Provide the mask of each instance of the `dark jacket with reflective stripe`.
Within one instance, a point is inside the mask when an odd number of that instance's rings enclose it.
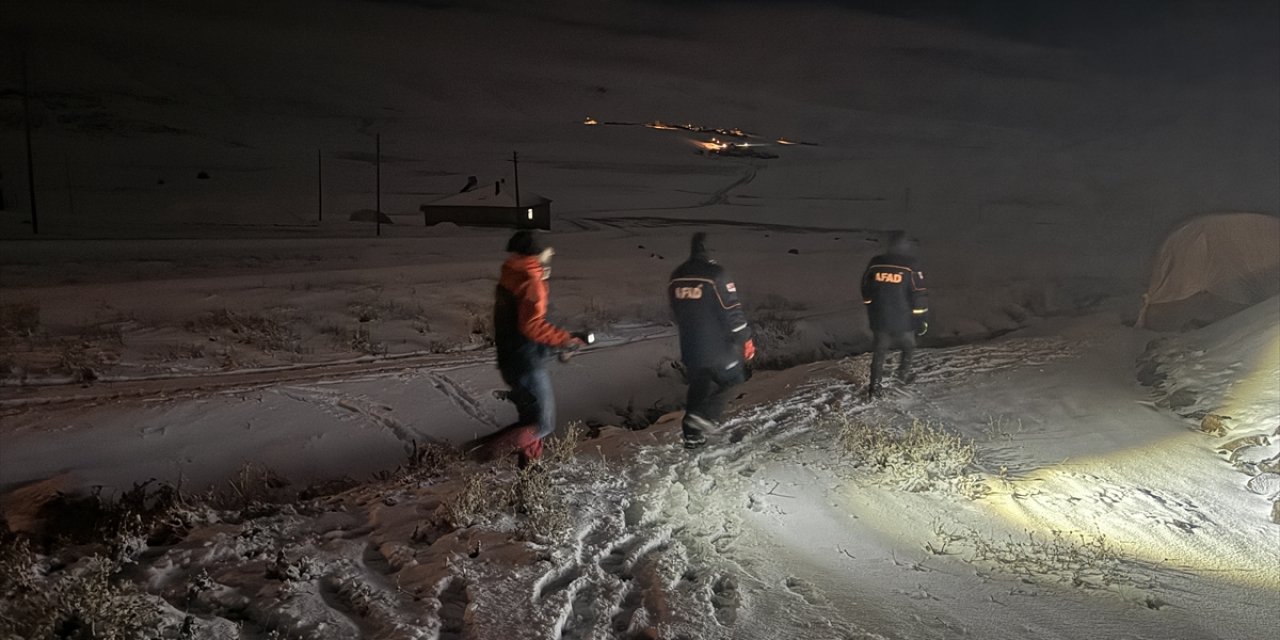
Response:
[[[915,321],[924,319],[928,311],[927,290],[924,281],[924,274],[919,270],[915,258],[903,254],[889,253],[876,256],[869,263],[862,277],[861,291],[864,302],[867,306],[871,331],[894,333],[915,331]]]
[[[744,343],[751,337],[751,331],[737,295],[736,286],[722,267],[704,256],[693,256],[672,273],[668,289],[668,297],[679,329],[682,360],[687,369],[706,368],[731,369],[742,364]]]

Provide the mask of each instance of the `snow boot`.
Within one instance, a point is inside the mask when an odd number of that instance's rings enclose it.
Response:
[[[717,425],[713,422],[696,414],[686,413],[682,422],[693,430],[703,433],[709,432],[716,433],[719,429]]]
[[[692,450],[705,446],[707,440],[705,435],[699,433],[697,434],[685,434],[683,437],[683,445],[685,449]]]
[[[519,448],[517,455],[519,468],[525,468],[531,463],[539,460],[543,451],[543,441],[535,436],[532,441],[528,442]]]
[[[535,460],[539,458],[543,448],[541,440],[537,435],[538,429],[536,425],[514,425],[499,432],[487,445],[485,455],[489,458],[499,457],[515,453],[519,455],[522,462],[526,463],[530,460]]]

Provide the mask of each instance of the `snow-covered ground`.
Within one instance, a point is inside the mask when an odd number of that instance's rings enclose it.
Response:
[[[1164,336],[1132,328],[1147,256],[1174,220],[1210,210],[1280,211],[1280,52],[1272,3],[1192,4],[1098,16],[1092,27],[1013,35],[908,15],[876,15],[820,4],[424,3],[325,1],[231,9],[160,4],[19,3],[0,12],[0,32],[25,34],[33,80],[40,238],[28,226],[18,73],[0,76],[0,290],[4,351],[0,356],[0,508],[11,528],[61,527],[83,541],[87,523],[109,524],[100,540],[37,556],[27,587],[69,583],[95,550],[111,557],[171,638],[1268,638],[1280,627],[1276,498],[1280,491],[1280,300],[1271,300],[1194,333]],[[441,453],[510,420],[484,328],[506,231],[418,226],[417,205],[460,189],[468,175],[508,179],[510,151],[519,149],[521,185],[554,199],[553,319],[599,332],[601,344],[552,369],[563,421],[590,427],[575,456],[520,475],[508,462],[481,464]],[[717,256],[734,274],[761,339],[765,369],[745,385],[722,435],[692,455],[676,444],[683,387],[662,291],[693,230],[708,230]],[[916,383],[872,404],[863,400],[868,335],[855,280],[888,231],[903,227],[920,239],[934,313]],[[208,497],[168,506],[150,536],[88,508],[51,524],[30,510],[58,491],[121,498],[150,477]],[[686,122],[751,131],[777,159],[712,157],[696,153],[700,133],[631,125],[583,125],[587,115],[603,122]],[[373,134],[382,136],[383,237],[347,214],[373,206]],[[84,612],[93,609],[75,589],[13,589],[13,573],[0,572],[8,607],[51,592]],[[22,547],[5,537],[0,568],[23,566]]]
[[[1154,406],[1134,376],[1134,364],[1152,335],[1121,326],[1114,310],[1046,322],[986,344],[929,350],[922,355],[920,380],[874,403],[862,399],[866,356],[762,373],[744,386],[733,417],[707,449],[691,454],[678,446],[678,413],[640,431],[606,427],[578,444],[576,459],[550,467],[551,489],[543,504],[566,504],[566,526],[547,535],[525,531],[529,516],[508,513],[498,496],[517,476],[509,464],[450,462],[320,498],[225,512],[198,511],[181,540],[142,552],[130,574],[172,605],[170,624],[194,614],[203,638],[275,633],[283,637],[494,638],[594,637],[1033,638],[1259,638],[1274,630],[1280,561],[1268,497],[1243,489],[1250,479],[1213,451],[1213,439],[1177,415]],[[1245,396],[1257,376],[1275,381],[1277,305],[1254,308],[1236,329],[1269,338],[1267,345],[1213,342],[1214,357],[1240,366],[1229,382],[1239,390],[1235,431],[1275,435],[1274,385]],[[960,476],[942,473],[948,456],[914,465],[896,459],[881,467],[846,447],[842,433],[859,424],[881,433],[901,433],[920,421],[973,441],[976,456]],[[234,419],[240,405],[250,404],[269,417],[274,395],[304,392],[282,383],[275,389],[207,398],[203,415]],[[450,506],[474,496],[491,503],[457,530]],[[118,459],[138,478],[150,471],[146,456]],[[387,419],[349,419],[347,429],[386,428]],[[397,383],[383,379],[377,397],[394,398]],[[328,427],[302,447],[305,452],[318,439],[345,435]],[[364,383],[325,385],[332,396]],[[157,433],[150,438],[192,440],[192,435]],[[1166,344],[1164,354],[1192,354]]]

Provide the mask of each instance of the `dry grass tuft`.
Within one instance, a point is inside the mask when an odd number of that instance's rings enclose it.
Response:
[[[431,442],[419,443],[414,440],[405,465],[406,470],[416,475],[434,476],[441,474],[453,464],[461,461],[463,457],[460,451],[453,447],[437,442]]]
[[[253,346],[267,352],[280,352],[299,353],[301,349],[301,336],[294,326],[294,319],[283,312],[263,314],[236,312],[225,309],[207,313],[187,323],[186,330],[196,333],[216,335],[221,334],[230,336],[237,342]]]
[[[494,345],[495,338],[492,311],[477,304],[469,303],[462,307],[467,315],[467,329],[470,341],[474,344],[486,347]]]
[[[512,505],[514,512],[522,517],[520,529],[525,536],[531,539],[553,539],[568,531],[570,523],[570,513],[568,503],[563,493],[557,488],[555,474],[547,467],[539,465],[531,465],[519,470],[512,491]]]
[[[1084,589],[1112,589],[1121,587],[1147,589],[1155,588],[1154,577],[1134,571],[1126,562],[1117,546],[1103,534],[1088,535],[1078,532],[1051,531],[1048,538],[1028,531],[1024,540],[1010,535],[1001,540],[994,540],[973,529],[957,533],[936,526],[934,533],[944,547],[951,543],[966,548],[971,554],[970,561],[985,562],[1032,583],[1054,582],[1067,584]]]
[[[40,306],[34,303],[21,302],[17,303],[0,304],[0,336],[23,338],[34,336],[40,330]]]
[[[122,562],[132,560],[151,545],[175,543],[197,522],[205,518],[204,510],[185,497],[175,486],[152,480],[136,484],[113,501],[103,497],[99,487],[89,494],[80,496],[60,494],[46,503],[31,517],[39,523],[28,529],[42,535],[35,540],[48,545],[93,545],[115,560]]]
[[[119,562],[97,555],[85,557],[65,567],[36,555],[25,540],[4,540],[0,547],[0,637],[13,638],[126,639],[154,637],[162,619],[161,608],[157,601],[139,592],[127,582],[116,580],[121,568]]]
[[[1199,426],[1200,430],[1205,433],[1214,436],[1224,436],[1228,432],[1228,428],[1226,424],[1231,418],[1226,416],[1210,413],[1203,417]]]
[[[520,534],[530,539],[555,539],[567,532],[570,524],[570,503],[562,484],[565,472],[576,459],[576,448],[587,432],[580,422],[570,423],[559,436],[547,440],[541,460],[516,470],[513,475],[504,476],[496,473],[479,473],[468,476],[464,481],[463,488],[441,506],[439,513],[445,527],[459,528],[492,523],[507,517],[515,517]]]
[[[475,473],[465,479],[461,490],[454,493],[452,498],[442,504],[439,513],[445,526],[453,529],[464,528],[487,521],[490,516],[502,510],[500,505],[506,502],[505,492],[495,485],[495,478],[489,474]]]
[[[364,323],[380,320],[416,320],[421,319],[425,312],[421,305],[413,302],[403,302],[395,299],[379,297],[371,300],[355,301],[349,303],[347,307],[349,314],[359,322]]]
[[[851,458],[855,465],[869,467],[890,483],[902,489],[914,492],[949,489],[970,497],[978,497],[986,493],[985,484],[973,471],[977,450],[972,440],[951,433],[940,426],[915,419],[906,431],[897,431],[854,420],[843,414],[838,416],[839,428],[838,440],[845,455]]]
[[[586,437],[587,429],[581,421],[575,421],[569,423],[560,433],[547,440],[543,456],[539,464],[555,469],[560,469],[570,464],[576,457],[576,450]]]
[[[280,490],[290,485],[289,481],[265,466],[247,461],[240,467],[235,476],[228,481],[225,487],[215,488],[202,497],[203,502],[216,509],[228,511],[245,511],[257,506],[279,501],[281,497]]]

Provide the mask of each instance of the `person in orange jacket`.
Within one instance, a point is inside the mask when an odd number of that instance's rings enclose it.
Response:
[[[516,451],[522,465],[541,456],[543,439],[556,429],[555,400],[546,364],[557,352],[576,350],[587,343],[586,334],[574,334],[553,325],[547,320],[549,263],[555,251],[545,244],[537,231],[522,230],[512,235],[507,245],[509,256],[502,265],[500,279],[495,291],[494,316],[494,335],[498,367],[504,381],[510,388],[508,399],[517,407],[518,422],[500,431],[489,443],[489,453],[500,455]]]

